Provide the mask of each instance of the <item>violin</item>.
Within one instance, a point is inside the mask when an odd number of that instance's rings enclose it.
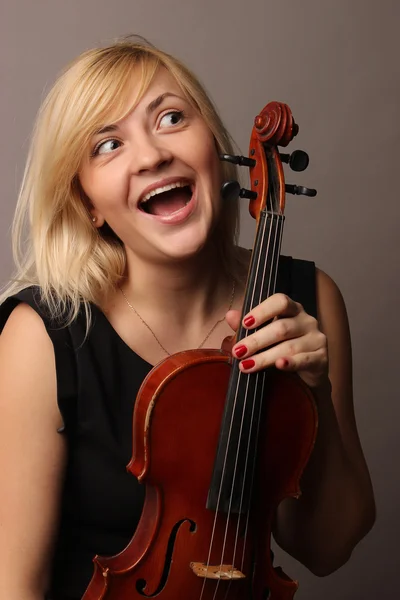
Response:
[[[273,565],[270,547],[273,522],[277,506],[284,498],[300,496],[300,478],[312,452],[317,432],[317,411],[312,391],[295,373],[282,373],[274,368],[246,375],[239,370],[238,360],[223,350],[199,349],[180,352],[170,356],[154,367],[143,382],[136,400],[133,418],[133,454],[127,469],[146,486],[145,503],[138,527],[128,546],[115,557],[94,557],[94,574],[82,600],[142,600],[146,598],[169,600],[292,600],[298,587],[280,568]],[[299,131],[289,107],[284,103],[270,102],[255,119],[250,140],[249,157],[221,155],[221,159],[250,167],[251,190],[243,189],[236,181],[224,183],[222,193],[225,198],[238,197],[248,198],[250,215],[256,220],[256,233],[246,288],[242,317],[275,292],[283,230],[286,193],[316,195],[316,190],[285,184],[283,162],[300,171],[308,166],[308,156],[301,151],[281,155],[277,146],[286,147]],[[240,326],[236,339],[246,338],[247,330]]]

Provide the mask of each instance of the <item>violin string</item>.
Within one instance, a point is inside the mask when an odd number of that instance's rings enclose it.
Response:
[[[248,376],[246,383],[246,388],[244,396],[245,400],[242,412],[242,416],[239,434],[239,442],[237,447],[233,477],[232,492],[229,500],[229,504],[225,529],[224,541],[222,547],[221,564],[224,564],[224,558],[229,526],[229,521],[231,517],[231,511],[233,496],[233,491],[236,479],[237,468],[242,438],[242,432],[248,395],[249,378]],[[243,501],[244,489],[244,483],[243,483],[240,502],[239,511],[237,519],[237,524],[235,542],[232,561],[228,561],[233,567],[235,562],[236,548],[238,536],[238,532],[240,527],[241,511]],[[247,451],[244,471],[246,475],[247,468],[248,448]],[[218,581],[214,595],[215,598],[219,583]],[[248,438],[248,444],[250,441],[250,435]],[[229,590],[228,588],[225,598]],[[254,409],[254,402],[253,404],[253,411]]]
[[[219,487],[214,520],[210,543],[209,551],[207,559],[206,569],[208,569],[210,563],[212,550],[219,511],[221,496],[227,461],[227,456],[231,437],[232,429],[238,396],[238,390],[240,386],[242,372],[239,371],[236,386],[232,411],[226,446],[224,459],[221,476]],[[226,518],[225,532],[222,555],[220,565],[223,565],[223,558],[230,516],[230,510],[232,498],[232,493],[231,495],[229,509]],[[207,579],[205,578],[201,589],[200,600],[202,600]],[[213,600],[215,599],[219,586],[219,581],[218,579],[214,592]],[[260,256],[258,256],[258,263],[256,273],[259,269]],[[253,306],[254,294],[254,289],[251,301],[251,306]],[[248,336],[248,331],[246,330],[244,338]],[[262,239],[266,233],[263,230]],[[242,415],[242,423],[243,421],[243,413]],[[264,224],[264,230],[265,230],[265,222]]]
[[[239,372],[235,393],[231,419],[226,446],[226,447],[219,488],[216,506],[214,519],[209,549],[206,566],[207,571],[210,564],[212,549],[214,541],[216,527],[219,514],[219,508],[221,499],[222,487],[223,482],[225,474],[229,444],[231,437],[233,421],[233,415],[235,414],[236,406],[238,395],[238,390],[240,382],[240,377],[241,373]],[[207,580],[208,579],[204,578],[200,596],[200,600],[204,597],[203,596]],[[214,599],[217,592],[219,584],[218,580],[214,595]],[[221,567],[223,563],[221,559]]]
[[[254,449],[258,447],[259,432],[261,420],[261,399],[263,395],[265,380],[265,371],[254,373],[255,381],[254,393],[252,399],[252,404],[250,424],[250,431],[254,437],[255,441]],[[268,257],[271,244],[271,233],[273,230],[273,221],[276,220],[274,215],[271,216],[271,226],[269,230],[269,239],[267,245],[267,251],[264,257],[264,262],[261,269],[262,273],[259,295],[255,303],[258,304],[263,300],[263,293],[266,289],[268,298],[271,291],[271,286],[272,270],[270,270],[267,288],[265,282]],[[246,457],[244,469],[245,473],[243,479],[239,518],[237,525],[234,549],[234,562],[236,561],[236,557],[239,534],[243,516],[241,511],[249,467],[250,444],[252,440],[251,435],[249,435],[246,452]],[[244,531],[242,557],[240,563],[240,568],[243,572],[247,540],[250,511],[248,510],[246,516],[246,521]],[[255,469],[255,462],[253,459],[250,477],[250,482],[247,484],[249,488],[249,509],[251,508],[251,500],[253,492]],[[272,249],[272,256],[275,257],[276,249],[276,229]],[[254,422],[257,424],[254,432]],[[258,407],[256,400],[258,397]],[[256,415],[256,405],[258,409]]]
[[[209,551],[207,559],[206,570],[209,567],[211,558],[212,548],[214,540],[217,521],[219,514],[219,509],[221,497],[222,490],[222,486],[225,474],[229,444],[231,437],[233,421],[233,416],[235,412],[238,395],[238,389],[240,381],[240,372],[237,381],[232,412],[232,415],[229,429],[227,442],[220,482],[216,506],[213,527],[211,534],[211,537]],[[203,584],[200,597],[200,600],[202,599],[207,579],[205,577]],[[218,580],[214,595],[214,599],[216,593],[218,589],[219,582]],[[223,563],[221,559],[221,567]]]
[[[275,243],[278,236],[278,245],[274,247],[275,269],[273,286],[271,288],[271,280],[269,281],[268,288],[268,295],[271,295],[271,290],[275,291],[277,279],[280,253],[282,243],[283,231],[283,221],[278,214],[278,227],[276,232]],[[246,524],[244,538],[243,551],[241,565],[241,570],[243,570],[244,561],[248,530],[249,525],[250,511],[247,511]],[[258,447],[259,433],[261,421],[261,414],[262,404],[260,401],[257,427],[256,440],[256,448]],[[254,485],[255,467],[255,463],[253,463],[253,468],[251,477],[250,492],[250,498],[252,496]],[[262,384],[261,399],[264,395],[265,375],[266,376],[265,370],[262,374]]]
[[[248,468],[251,441],[251,437],[249,437],[247,446],[244,470],[245,474],[243,478],[243,486],[236,533],[232,563],[234,566],[236,563],[236,558],[239,534],[243,517],[242,512],[242,505],[246,482],[249,489],[249,506],[246,512],[242,546],[242,556],[239,562],[241,572],[245,571],[245,564],[246,549],[248,541],[249,524],[253,499],[254,485],[256,469],[256,463],[254,459],[251,463],[251,473],[248,473],[249,467]],[[279,265],[279,259],[283,233],[283,221],[280,216],[271,215],[271,228],[273,225],[273,220],[277,221],[274,231],[274,236],[271,260],[272,264],[268,271],[269,277],[267,288],[265,283],[266,277],[266,271],[268,264],[268,249],[265,256],[265,260],[262,271],[262,279],[258,297],[255,304],[260,304],[262,300],[271,295],[276,289],[277,277]],[[254,442],[253,451],[258,449],[259,444],[261,419],[266,375],[265,371],[255,373],[255,386],[253,390],[250,425],[250,431]],[[231,580],[224,596],[225,600],[228,598],[229,592],[232,582]],[[270,238],[266,248],[270,247]],[[251,480],[247,483],[249,475]],[[257,412],[255,409],[257,404]]]
[[[244,394],[244,402],[242,410],[241,422],[239,434],[239,443],[237,446],[233,476],[232,491],[231,493],[226,521],[224,540],[222,549],[221,564],[224,564],[224,559],[227,537],[230,521],[234,487],[236,480],[236,476],[239,456],[241,448],[243,423],[249,396],[248,392],[249,382],[249,377],[247,377],[246,386]],[[227,560],[228,564],[234,565],[236,556],[238,538],[242,516],[241,515],[248,466],[247,468],[249,453],[249,445],[251,441],[251,437],[249,434],[245,458],[245,463],[239,510],[237,521],[235,541],[232,560]],[[262,295],[262,291],[265,285],[265,278],[266,264],[265,262],[261,283],[261,287],[258,300],[261,300]],[[256,270],[255,281],[259,281],[260,264],[261,260],[261,254],[259,254]],[[250,424],[250,432],[253,423],[255,403],[254,397],[251,410],[252,414]],[[265,233],[268,221],[265,219],[261,236],[262,241],[265,237]],[[256,289],[254,285],[252,292],[250,307],[254,306],[255,291]],[[266,257],[268,253],[272,229],[272,225],[269,229],[269,240],[268,238]],[[215,599],[219,585],[218,580],[213,598]],[[234,406],[236,404],[239,384],[236,389],[235,400]],[[231,582],[229,583],[225,596],[228,594]],[[257,373],[256,378],[256,390],[259,377]],[[250,335],[247,330],[244,337]],[[243,374],[239,372],[239,380]],[[231,423],[234,421],[232,415]]]
[[[243,480],[243,485],[241,497],[233,559],[232,564],[234,566],[237,548],[238,534],[240,526],[241,514],[241,510],[244,493],[244,487],[247,475],[247,467],[250,449],[250,439],[249,439],[246,453],[245,470],[245,476]],[[222,483],[224,477],[225,467],[227,459],[227,451],[225,457],[217,503],[216,513],[214,521],[210,547],[207,563],[207,567],[209,566],[216,525],[216,520],[218,516]],[[232,495],[231,494],[225,531],[225,535],[221,560],[221,565],[224,564],[224,556],[228,529],[231,512]],[[233,417],[235,410],[240,379],[242,372],[239,372],[238,380],[235,393],[235,398],[231,422],[231,426],[229,431],[227,448],[228,448],[232,425]],[[265,261],[263,271],[262,286],[261,284],[259,304],[262,298],[262,294],[265,284],[265,273],[267,265]],[[242,414],[242,422],[240,431],[241,433],[248,394],[248,378],[246,387],[244,408]],[[249,512],[247,518],[242,561],[244,561],[245,547],[247,538],[248,522]],[[256,373],[256,388],[257,390],[259,377],[262,376],[262,392],[264,387],[264,374]],[[257,418],[258,424],[256,438],[256,447],[258,444],[258,435],[260,424],[260,413]],[[252,480],[250,486],[250,498],[252,494],[254,475],[254,465],[253,463],[252,476]],[[251,418],[251,429],[253,425],[255,402],[253,399],[253,404]],[[233,482],[235,482],[238,457],[238,450],[237,452],[234,473]],[[200,599],[203,597],[206,581],[205,577],[201,592]],[[255,288],[254,288],[250,306],[254,306],[254,302]],[[271,272],[268,284],[268,294],[269,296],[271,285]],[[258,257],[258,263],[256,273],[260,272],[260,257]],[[218,579],[214,595],[214,600],[218,591],[219,583]],[[267,220],[265,220],[262,237],[264,239]],[[276,244],[276,233],[275,231],[274,249],[273,254],[275,254]],[[227,596],[231,583],[230,581],[225,597]],[[276,278],[277,268],[274,279],[276,283]],[[267,249],[271,241],[269,239]],[[247,330],[245,336],[249,335]],[[242,438],[240,434],[239,440]],[[267,251],[266,256],[269,256]]]
[[[254,447],[257,451],[258,446],[259,432],[261,421],[261,417],[262,401],[265,384],[265,371],[255,373],[256,384],[255,385],[255,392],[253,402],[253,407],[251,420],[250,431],[253,431],[253,426],[254,418],[256,418],[255,444]],[[260,304],[264,297],[269,297],[273,288],[271,282],[273,274],[270,269],[267,288],[265,284],[267,266],[268,252],[267,252],[264,260],[262,276],[262,282],[259,294],[259,299],[258,297],[255,304]],[[250,510],[248,510],[246,516],[246,523],[243,544],[243,548],[241,564],[241,569],[243,570],[248,531]],[[251,480],[249,484],[250,490],[250,499],[252,498],[253,492],[256,461],[254,459],[252,463]],[[275,230],[272,253],[273,264],[277,264],[276,255],[276,237],[277,231]],[[246,472],[250,449],[249,444],[248,445],[246,460]],[[258,408],[256,416],[255,405],[258,396]],[[276,215],[272,215],[271,230],[273,230],[273,221]],[[267,249],[271,245],[269,239]],[[249,509],[251,506],[251,499],[249,503]],[[263,294],[266,287],[266,295]],[[260,388],[260,394],[257,393]],[[238,535],[239,529],[236,534]]]
[[[249,458],[252,439],[254,439],[255,434],[255,449],[258,445],[259,432],[261,417],[261,405],[259,393],[261,390],[261,398],[263,393],[265,380],[265,373],[256,372],[253,376],[255,379],[253,393],[251,401],[251,412],[249,433],[247,441],[247,447],[245,451],[245,461],[239,510],[232,561],[233,566],[236,562],[236,556],[240,530],[243,519],[242,509],[246,483],[249,487],[249,509],[253,492],[255,468],[255,461],[253,460],[253,467],[251,471],[251,481],[247,484],[247,479],[249,467]],[[261,265],[261,256],[259,257],[255,277],[255,281],[260,281],[260,270],[262,274],[259,291],[259,296],[255,300],[256,288],[254,285],[251,301],[251,306],[258,304],[263,300],[263,293],[266,288],[266,274],[268,258],[271,245],[271,234],[274,229],[273,227],[274,215],[271,215],[271,224],[268,230],[268,240],[266,247],[263,264]],[[244,559],[246,550],[249,520],[250,513],[248,509],[244,531],[242,556],[240,568],[244,571]],[[245,401],[242,414],[242,424],[248,401],[248,389],[249,379],[248,377],[245,393]],[[261,245],[265,246],[265,236],[268,223],[266,218],[261,237]],[[271,289],[271,284],[272,270],[270,270],[266,296],[270,295]],[[274,258],[276,251],[276,228],[273,242],[272,253]],[[234,475],[234,483],[235,483],[239,450],[237,453]],[[258,415],[255,417],[256,398],[259,397],[258,408]],[[232,582],[230,582],[226,591],[225,598],[228,596],[230,587]],[[253,429],[255,418],[257,426],[255,433]],[[242,437],[240,432],[239,440],[241,441]],[[240,448],[241,442],[237,447]]]
[[[242,518],[242,509],[245,490],[250,452],[250,446],[252,439],[249,434],[247,441],[246,455],[244,469],[244,474],[240,502],[239,514],[236,529],[235,541],[233,555],[233,564],[235,563],[240,530]],[[261,284],[259,296],[255,304],[259,304],[262,299],[265,286],[265,276],[267,264],[268,250],[271,243],[271,239],[272,225],[269,229],[269,238],[267,244],[267,250],[264,256],[263,265],[260,265],[261,259],[258,262],[256,274],[256,280],[259,280],[259,272],[262,272]],[[255,399],[258,393],[261,379],[261,394],[264,387],[264,373],[254,373],[255,381],[255,386],[254,395],[252,400],[250,426],[250,432],[252,432],[255,415],[256,403]],[[243,551],[240,569],[243,572],[244,557],[247,540],[248,522],[247,518],[243,543]],[[266,218],[260,244],[264,245],[265,234],[267,226],[267,220]],[[251,475],[250,492],[250,498],[252,494],[254,474],[254,461]],[[260,416],[259,414],[257,419],[258,425],[256,436],[256,440],[258,440],[258,433],[260,422]],[[247,404],[248,387],[249,379],[248,377],[245,395]],[[251,305],[254,306],[255,288],[254,287]],[[268,285],[269,292],[271,278],[271,273]],[[244,418],[244,414],[242,414],[242,422]],[[227,599],[228,590],[225,596]],[[260,411],[260,402],[258,407]],[[243,413],[246,411],[244,407]]]
[[[266,287],[266,272],[268,264],[268,250],[271,244],[271,235],[269,238],[262,271],[261,285],[258,297],[255,304],[260,304],[265,297],[269,297],[276,289],[279,261],[283,232],[283,222],[281,216],[272,214],[270,232],[274,230],[274,235],[272,251],[272,268],[269,269],[269,275],[268,284]],[[254,449],[258,448],[261,421],[262,401],[264,394],[266,371],[255,373],[255,387],[252,399],[250,431],[254,437]],[[240,570],[244,572],[244,566],[248,536],[251,504],[253,496],[254,484],[256,468],[256,463],[253,459],[250,476],[250,480],[248,484],[249,490],[249,509],[246,513],[242,549],[242,556],[240,562]],[[243,517],[242,512],[242,507],[246,481],[248,476],[248,471],[251,437],[249,436],[247,443],[246,457],[244,469],[244,473],[238,523],[237,522],[235,541],[232,562],[235,566],[239,534]],[[232,581],[230,581],[223,599],[227,600]],[[274,220],[277,222],[275,228],[273,228]],[[256,409],[256,399],[258,398],[257,412]],[[260,272],[260,264],[256,270]],[[265,229],[262,236],[265,237]],[[252,301],[254,304],[254,294]],[[262,294],[266,291],[266,295]]]

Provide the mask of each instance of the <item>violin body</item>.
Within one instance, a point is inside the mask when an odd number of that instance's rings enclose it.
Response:
[[[137,600],[149,597],[172,600],[292,600],[298,585],[272,565],[270,547],[271,527],[276,508],[283,498],[300,494],[299,481],[314,444],[317,422],[317,413],[312,393],[296,374],[284,374],[272,368],[267,374],[265,396],[259,426],[256,469],[249,510],[244,514],[223,514],[206,508],[233,357],[221,350],[190,350],[168,357],[151,371],[143,383],[136,400],[133,423],[133,454],[128,470],[146,486],[146,499],[141,519],[135,534],[127,548],[117,556],[108,558],[95,556],[95,573],[82,600]]]

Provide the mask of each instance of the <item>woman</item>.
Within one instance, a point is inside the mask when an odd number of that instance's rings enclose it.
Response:
[[[238,213],[236,203],[226,212],[220,194],[221,182],[235,177],[233,167],[220,162],[219,153],[231,153],[230,139],[201,85],[180,62],[147,44],[126,41],[84,53],[62,74],[45,100],[37,122],[14,223],[17,275],[2,296],[0,350],[1,447],[0,466],[4,483],[1,496],[2,535],[0,572],[4,598],[37,600],[49,592],[53,598],[81,598],[92,575],[92,556],[116,554],[128,543],[139,521],[144,490],[126,470],[132,451],[131,416],[137,390],[151,367],[170,354],[189,348],[204,347],[218,348],[239,326],[249,252],[235,246]],[[346,562],[356,544],[369,531],[374,519],[374,496],[358,436],[353,412],[350,338],[344,303],[336,284],[323,271],[315,270],[317,319],[286,294],[277,293],[255,308],[245,319],[249,332],[245,345],[237,342],[231,350],[245,373],[275,365],[279,370],[296,372],[313,391],[320,411],[317,443],[302,480],[303,495],[298,501],[285,500],[277,510],[274,534],[280,546],[318,575],[328,574]],[[311,294],[300,286],[292,296],[306,299]],[[23,245],[25,220],[29,220],[29,241]]]

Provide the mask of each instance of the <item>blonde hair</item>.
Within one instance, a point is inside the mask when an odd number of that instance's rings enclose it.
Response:
[[[101,229],[94,228],[90,218],[89,208],[78,179],[78,172],[92,136],[102,126],[122,119],[133,107],[127,105],[133,83],[132,70],[140,73],[141,83],[137,101],[142,97],[160,66],[166,67],[199,112],[215,137],[218,151],[222,153],[232,153],[232,142],[205,90],[188,68],[175,58],[143,41],[138,42],[124,39],[106,47],[86,51],[67,67],[55,83],[39,110],[13,223],[13,250],[16,267],[16,275],[0,297],[0,303],[7,297],[30,285],[38,285],[53,318],[68,313],[67,322],[71,322],[77,315],[83,303],[90,319],[89,302],[99,305],[123,277],[126,265],[125,249],[120,240],[107,226]],[[228,272],[233,273],[239,220],[238,203],[232,203],[219,222],[216,238],[223,266]],[[221,167],[224,179],[237,179],[234,165],[222,163]]]

